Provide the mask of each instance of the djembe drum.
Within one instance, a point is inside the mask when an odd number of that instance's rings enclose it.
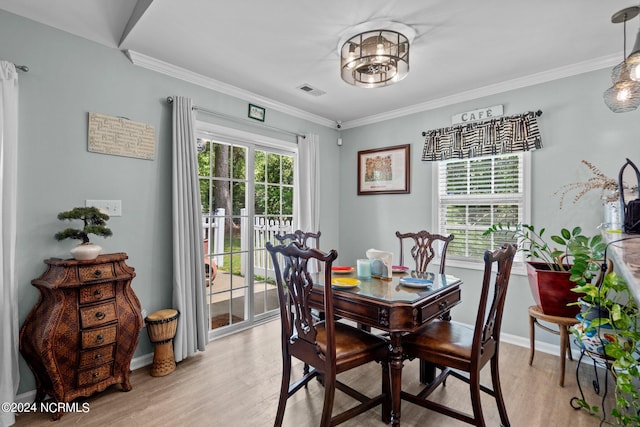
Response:
[[[145,322],[147,326],[147,330],[151,343],[155,345],[154,357],[151,372],[151,376],[164,376],[169,374],[176,369],[173,347],[173,340],[176,334],[179,311],[174,309],[164,309],[152,313],[145,318]]]

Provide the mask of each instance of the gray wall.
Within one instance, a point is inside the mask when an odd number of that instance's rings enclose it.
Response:
[[[123,53],[13,15],[0,10],[0,55],[2,59],[29,66],[30,72],[20,74],[17,275],[19,283],[19,314],[21,324],[38,297],[38,292],[29,282],[44,272],[43,260],[51,257],[70,258],[69,251],[77,242],[69,240],[58,242],[52,236],[66,225],[55,218],[58,212],[84,205],[84,199],[122,199],[123,216],[110,218],[109,225],[114,234],[106,239],[94,237],[93,241],[103,247],[105,253],[126,252],[129,256],[128,264],[135,268],[137,276],[131,285],[147,312],[171,306],[172,290],[171,179],[171,108],[165,101],[167,96],[179,95],[191,97],[197,106],[246,119],[247,102],[230,97],[132,65]],[[157,131],[157,156],[153,161],[91,153],[87,151],[87,112],[98,112],[152,125]],[[339,154],[336,143],[337,131],[267,109],[266,124],[281,127],[294,132],[319,134],[322,165],[334,165]],[[338,210],[335,188],[340,188],[339,174],[331,168],[324,168],[321,186],[323,243],[331,247],[338,247]],[[22,360],[20,393],[36,388],[33,376]],[[143,329],[135,357],[151,352],[152,348]],[[203,119],[238,128],[239,124],[203,117]],[[268,136],[291,140],[288,136],[265,133]],[[252,127],[242,129],[264,134]]]
[[[424,142],[422,131],[450,126],[453,114],[502,103],[506,115],[541,109],[544,113],[538,120],[544,148],[531,154],[532,178],[531,224],[548,229],[547,234],[557,234],[562,227],[581,226],[587,235],[593,235],[599,232],[596,228],[603,220],[603,210],[598,191],[592,191],[574,205],[571,197],[566,199],[563,209],[559,208],[559,196],[554,194],[563,184],[584,180],[591,176],[580,162],[583,158],[592,162],[610,177],[616,177],[627,156],[640,165],[640,111],[622,114],[612,113],[604,103],[601,95],[611,84],[610,73],[607,69],[504,93],[363,127],[345,130],[342,134],[341,160],[342,184],[340,211],[340,250],[351,257],[342,261],[352,263],[370,247],[398,252],[398,245],[395,231],[414,231],[432,228],[432,163],[420,161]],[[356,157],[359,150],[383,147],[411,143],[411,194],[399,195],[357,196]],[[510,284],[504,317],[503,332],[528,338],[528,322],[527,307],[533,303],[526,276],[515,275]],[[448,272],[464,279],[463,303],[452,312],[454,319],[472,324],[482,276],[480,271],[448,267]],[[557,345],[557,338],[537,331],[537,338]],[[355,216],[352,212],[367,212],[367,215]]]
[[[42,260],[52,257],[66,258],[75,241],[56,242],[52,236],[64,226],[56,218],[57,213],[83,204],[85,199],[120,199],[123,204],[123,216],[108,221],[115,235],[107,239],[94,239],[109,252],[126,252],[137,274],[132,287],[148,312],[171,305],[171,109],[164,100],[170,95],[190,96],[197,106],[246,118],[247,102],[134,66],[123,53],[0,11],[0,58],[31,67],[29,73],[20,75],[18,225],[17,265],[20,323],[37,300],[37,291],[29,282],[44,271]],[[540,109],[545,112],[539,119],[544,148],[532,154],[532,223],[554,231],[577,224],[596,234],[595,226],[602,221],[602,207],[595,193],[560,210],[556,190],[563,184],[588,177],[579,160],[589,159],[612,177],[627,157],[640,162],[640,123],[638,113],[614,114],[603,103],[601,93],[610,85],[609,70],[603,70],[379,123],[342,131],[343,147],[336,147],[337,131],[268,109],[266,123],[298,132],[319,134],[321,143],[321,225],[323,246],[339,249],[341,264],[352,264],[370,247],[397,252],[396,230],[406,231],[432,227],[432,187],[431,164],[420,161],[423,141],[421,131],[447,126],[455,113],[503,103],[506,115]],[[125,117],[154,126],[157,134],[157,157],[152,161],[87,153],[87,113],[91,111]],[[411,194],[405,195],[356,196],[356,151],[411,143]],[[524,338],[528,336],[526,309],[532,302],[525,276],[515,276],[508,295],[504,331]],[[463,304],[452,313],[457,320],[471,323],[480,277],[479,271],[451,268],[450,272],[464,279]],[[32,390],[36,385],[28,368],[22,362],[20,393]],[[152,351],[143,329],[136,357]],[[558,338],[541,335],[541,339],[555,344]],[[238,128],[234,122],[215,121],[220,124]]]

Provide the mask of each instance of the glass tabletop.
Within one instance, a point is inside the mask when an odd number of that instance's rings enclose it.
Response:
[[[343,278],[344,277],[357,279],[361,282],[356,287],[338,287],[334,286],[333,290],[334,294],[339,292],[346,293],[351,293],[370,298],[390,302],[398,301],[409,302],[414,302],[450,286],[456,285],[462,283],[459,278],[449,275],[443,274],[407,272],[406,274],[394,274],[390,280],[386,280],[375,278],[367,279],[369,280],[358,279],[355,274],[343,275],[345,274],[333,274],[333,279]],[[416,283],[403,283],[408,279],[422,279],[431,280],[432,283],[417,281]],[[315,284],[322,287],[323,283],[324,275],[320,274]]]

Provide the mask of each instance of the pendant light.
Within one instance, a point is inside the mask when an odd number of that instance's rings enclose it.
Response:
[[[635,81],[640,81],[640,27],[636,36],[635,43],[630,54],[625,61],[629,69],[630,78]]]
[[[623,61],[612,70],[612,74],[613,86],[606,90],[603,95],[605,104],[615,113],[634,111],[640,104],[640,83],[632,79],[631,72],[636,69],[627,62],[626,53],[626,22],[638,15],[640,11],[640,7],[635,6],[623,9],[613,15],[611,19],[612,23],[623,23]],[[638,50],[640,55],[640,45]]]

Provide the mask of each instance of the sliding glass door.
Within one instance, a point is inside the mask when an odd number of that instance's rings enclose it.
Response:
[[[197,140],[198,150],[200,193],[203,217],[203,242],[206,277],[205,284],[210,320],[210,330],[215,334],[235,326],[240,327],[277,314],[278,303],[274,284],[272,267],[264,248],[265,242],[274,240],[273,233],[290,231],[293,217],[294,165],[295,152],[260,146],[249,141],[226,140],[200,134]]]

